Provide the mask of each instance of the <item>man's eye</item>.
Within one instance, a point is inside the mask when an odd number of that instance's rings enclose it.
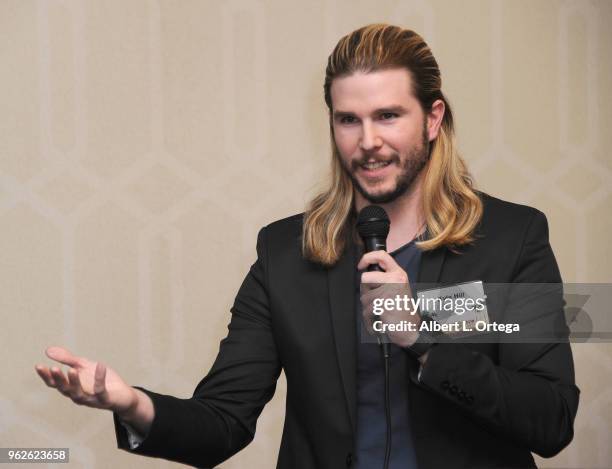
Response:
[[[355,118],[352,116],[343,116],[340,121],[341,123],[345,124],[349,124],[355,122]]]
[[[387,112],[381,114],[381,119],[386,120],[393,119],[391,118],[397,117],[397,113]]]

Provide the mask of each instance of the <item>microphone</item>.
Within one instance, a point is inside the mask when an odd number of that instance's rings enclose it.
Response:
[[[390,221],[386,212],[382,207],[375,205],[370,205],[365,207],[359,212],[357,222],[357,230],[363,241],[366,253],[377,250],[386,250],[386,241],[390,227]],[[383,271],[377,264],[370,264],[367,269],[369,271]]]
[[[377,250],[382,250],[386,251],[386,241],[390,227],[390,221],[386,212],[382,207],[375,205],[370,205],[365,207],[359,212],[356,226],[357,230],[363,241],[366,253]],[[388,358],[390,354],[390,349],[387,337],[382,334],[377,334],[377,341],[382,347],[384,357]],[[370,264],[366,271],[384,271],[378,264]]]
[[[390,221],[386,212],[382,207],[375,205],[370,205],[365,207],[359,212],[357,222],[357,230],[363,241],[366,253],[377,250],[382,250],[386,251],[386,242],[390,227]],[[388,339],[384,334],[377,334],[377,341],[381,347],[384,363],[385,387],[385,395],[384,399],[385,407],[386,431],[385,454],[383,468],[387,469],[389,466],[392,439],[389,370],[390,346]],[[384,271],[378,264],[370,264],[367,269],[369,271]]]

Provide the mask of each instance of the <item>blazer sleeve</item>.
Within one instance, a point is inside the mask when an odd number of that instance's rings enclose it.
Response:
[[[567,338],[568,331],[564,317],[561,277],[548,238],[548,226],[544,214],[534,210],[526,229],[523,243],[513,275],[513,284],[517,284],[517,293],[510,293],[504,322],[520,322],[525,340],[499,343],[497,364],[488,355],[476,351],[464,344],[440,343],[431,348],[419,381],[431,391],[443,398],[452,401],[474,420],[499,435],[510,439],[543,457],[552,457],[569,444],[573,437],[573,425],[579,401],[579,390],[575,384],[573,357]],[[532,307],[536,299],[523,294],[538,290],[533,284],[542,284],[540,290],[544,295],[544,300],[537,302],[537,308]],[[554,330],[555,340],[536,341],[533,337],[553,337]]]
[[[228,335],[221,342],[219,351],[212,368],[197,386],[191,398],[183,399],[139,388],[151,397],[155,411],[155,416],[146,439],[136,448],[131,451],[126,430],[114,414],[115,431],[119,448],[138,454],[166,459],[198,467],[214,467],[244,448],[254,437],[257,420],[264,406],[273,396],[281,367],[272,331],[268,297],[267,282],[266,228],[259,232],[257,243],[257,259],[250,269],[240,288],[231,311],[231,320],[228,327]]]

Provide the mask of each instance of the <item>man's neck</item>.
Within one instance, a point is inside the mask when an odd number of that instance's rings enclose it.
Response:
[[[422,212],[422,174],[415,180],[411,189],[401,196],[389,203],[385,204],[378,204],[386,210],[390,220],[390,230],[387,239],[387,251],[391,252],[406,244],[423,231],[424,227],[424,220]],[[355,192],[355,205],[358,213],[364,207],[371,204],[359,192]]]

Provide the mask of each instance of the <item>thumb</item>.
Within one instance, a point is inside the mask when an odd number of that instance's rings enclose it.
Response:
[[[75,356],[71,352],[64,348],[56,346],[51,346],[46,349],[46,355],[50,358],[54,360],[69,366],[77,366],[80,361],[79,357]]]

